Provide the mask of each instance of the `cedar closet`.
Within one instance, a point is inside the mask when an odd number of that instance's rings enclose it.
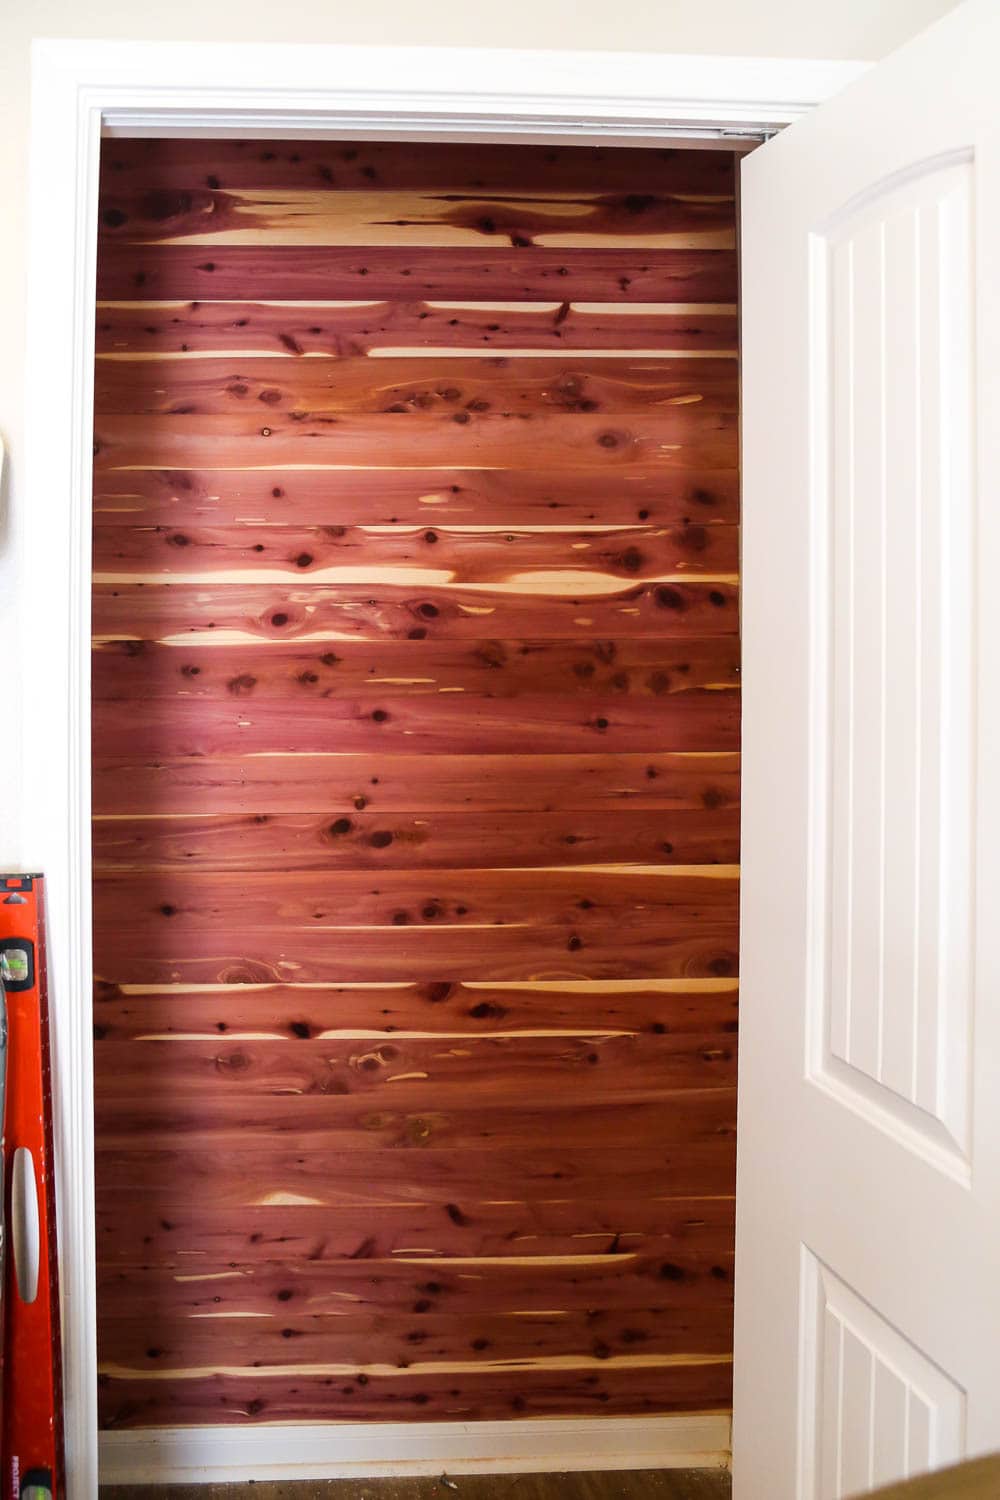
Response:
[[[146,139],[104,141],[98,265],[93,633],[95,993],[100,1401],[103,1426],[298,1420],[436,1420],[728,1409],[731,1392],[739,737],[737,357],[734,155],[716,150]]]

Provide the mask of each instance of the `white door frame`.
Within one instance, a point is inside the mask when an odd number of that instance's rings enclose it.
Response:
[[[20,533],[17,607],[23,640],[21,725],[25,812],[33,866],[47,874],[68,1482],[68,1500],[94,1500],[97,1470],[90,855],[90,579],[92,412],[98,171],[101,134],[302,136],[657,145],[678,136],[731,147],[784,126],[858,76],[864,64],[611,53],[286,45],[39,41],[33,48],[27,380],[27,493]],[[105,1479],[229,1478],[495,1467],[621,1466],[725,1461],[729,1426],[716,1417],[568,1423],[379,1424],[376,1460],[364,1427],[308,1427],[292,1443],[288,1428],[202,1429],[116,1434],[103,1451]]]

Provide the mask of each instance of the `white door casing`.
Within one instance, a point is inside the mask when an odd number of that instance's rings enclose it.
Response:
[[[858,63],[540,51],[43,40],[33,47],[27,392],[27,487],[11,505],[18,557],[17,613],[21,638],[19,711],[8,714],[21,743],[24,861],[47,874],[58,1210],[60,1239],[68,1500],[94,1500],[97,1482],[89,805],[89,654],[93,348],[98,162],[101,134],[252,135],[563,142],[654,145],[680,134],[740,146],[752,132],[781,128],[865,70]],[[101,1462],[109,1482],[179,1481],[450,1470],[718,1463],[727,1432],[724,1414],[546,1423],[379,1424],[377,1449],[363,1425],[265,1425],[236,1441],[232,1427],[105,1433]]]
[[[1000,112],[994,74],[1000,51],[1000,8],[991,0],[971,0],[743,163],[744,814],[734,1462],[736,1500],[832,1500],[1000,1444],[1000,1088],[1000,1007],[991,897],[1000,891],[1000,608],[1000,515],[990,498],[1000,466],[996,413],[1000,389]]]

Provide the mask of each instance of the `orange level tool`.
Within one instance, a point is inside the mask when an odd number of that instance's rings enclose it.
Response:
[[[3,1372],[0,1453],[2,1460],[2,1500],[61,1500],[64,1496],[61,1379],[48,1025],[44,937],[44,880],[38,875],[0,875],[0,1089],[2,1093],[3,1216],[0,1231]]]

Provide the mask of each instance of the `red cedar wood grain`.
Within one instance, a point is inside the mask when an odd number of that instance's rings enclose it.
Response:
[[[112,754],[95,759],[93,778],[94,810],[99,816],[238,812],[256,814],[266,807],[277,812],[309,812],[321,808],[348,815],[368,809],[378,813],[479,812],[496,820],[502,813],[543,812],[555,809],[616,811],[634,809],[652,813],[703,808],[731,809],[739,799],[739,756],[736,752],[621,754],[598,751],[571,755],[533,754],[528,778],[517,755],[448,754],[425,757],[389,752],[379,756],[377,770],[365,753],[271,756],[159,757],[152,764],[117,743]]]
[[[203,646],[189,641],[183,650],[155,642],[109,641],[95,649],[92,668],[95,700],[195,697],[225,700],[238,691],[251,691],[256,701],[380,695],[383,677],[392,678],[394,697],[438,695],[443,688],[480,692],[497,699],[556,693],[584,696],[597,692],[632,698],[660,697],[699,688],[735,687],[739,679],[739,644],[733,637],[719,636],[690,641],[640,638],[614,642],[575,640],[504,641],[491,638],[468,641],[340,641],[330,650],[320,643],[273,642],[264,654],[251,644]]]
[[[730,153],[668,147],[637,149],[605,146],[507,145],[480,143],[448,143],[412,149],[393,142],[214,140],[208,148],[201,140],[149,139],[114,139],[101,154],[101,185],[106,196],[118,191],[147,194],[168,189],[190,192],[198,190],[324,188],[376,194],[404,190],[458,194],[529,192],[650,194],[663,193],[733,197],[736,159]],[[133,237],[127,224],[104,225],[125,241]],[[641,202],[631,206],[632,217],[644,210]]]
[[[573,551],[574,572],[595,575],[595,580],[734,575],[738,567],[737,527],[691,523],[657,529],[638,540],[629,528],[567,532],[508,531],[490,541],[474,529],[426,527],[391,529],[388,534],[369,528],[334,525],[306,528],[246,524],[235,538],[231,528],[150,528],[98,525],[94,531],[94,570],[101,577],[158,574],[164,578],[240,569],[249,575],[265,570],[297,579],[329,569],[411,567],[447,571],[453,580],[465,583],[504,583],[512,574],[552,571],[565,567],[567,550]]]
[[[576,586],[574,593],[542,592],[536,579],[525,590],[468,586],[427,579],[426,570],[416,570],[412,582],[393,571],[388,581],[328,583],[317,581],[258,583],[245,574],[221,587],[165,579],[150,586],[145,577],[94,581],[93,622],[95,636],[142,641],[195,633],[203,644],[209,632],[237,631],[266,639],[323,639],[333,651],[339,639],[480,639],[486,618],[500,639],[565,639],[579,629],[596,638],[614,640],[655,635],[696,640],[713,635],[734,636],[738,627],[738,591],[735,583],[719,581],[612,581],[598,593]],[[574,565],[570,586],[582,583]]]
[[[708,525],[736,522],[738,506],[738,471],[622,464],[610,470],[561,466],[555,471],[509,471],[477,467],[400,469],[382,466],[366,469],[235,469],[212,471],[185,468],[107,469],[95,471],[95,516],[98,521],[125,521],[139,526],[262,523],[337,525],[493,525],[502,516],[502,527],[569,525]]]
[[[106,1427],[271,1420],[441,1420],[726,1408],[730,1395],[739,774],[734,169],[730,153],[328,142],[143,141],[105,142],[98,269],[94,598],[95,1016],[101,1423]]]
[[[524,350],[527,346],[541,350],[699,350],[736,352],[736,316],[729,305],[706,304],[710,311],[674,311],[670,304],[641,316],[605,310],[600,304],[573,305],[568,302],[478,309],[476,305],[422,303],[320,304],[144,302],[98,304],[95,341],[98,356],[156,357],[229,351],[238,356],[257,351],[266,354],[360,357],[382,349]]]
[[[405,1257],[426,1276],[446,1269],[475,1270],[474,1261],[488,1257],[489,1265],[480,1267],[488,1281],[509,1262],[515,1277],[537,1274],[544,1279],[546,1257],[586,1257],[586,1266],[605,1265],[611,1279],[621,1275],[622,1255],[656,1258],[663,1281],[676,1285],[677,1277],[664,1269],[692,1259],[717,1261],[732,1252],[732,1201],[725,1196],[650,1196],[638,1202],[611,1193],[599,1200],[552,1199],[508,1201],[399,1202],[366,1207],[363,1226],[321,1204],[287,1205],[280,1211],[244,1202],[236,1215],[228,1206],[191,1207],[174,1181],[161,1192],[132,1197],[98,1185],[97,1232],[102,1274],[117,1270],[159,1270],[164,1285],[183,1273],[184,1246],[196,1239],[206,1261],[244,1270],[272,1263],[295,1267],[299,1274],[326,1267],[361,1263],[373,1277]]]

